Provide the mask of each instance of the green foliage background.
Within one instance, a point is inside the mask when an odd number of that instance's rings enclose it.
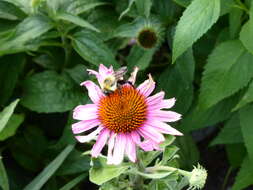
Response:
[[[188,168],[200,160],[202,162],[196,143],[201,139],[213,138],[204,147],[209,150],[219,146],[224,147],[231,170],[239,169],[231,190],[241,190],[253,184],[253,104],[253,3],[249,0],[128,0],[13,0],[0,0],[0,88],[0,149],[2,156],[0,160],[0,185],[3,190],[30,190],[47,189],[54,190],[83,189],[87,184],[90,159],[87,152],[92,144],[76,145],[70,127],[73,122],[71,118],[73,107],[88,102],[87,91],[78,85],[87,78],[86,68],[97,69],[98,64],[113,65],[115,69],[125,64],[130,70],[135,66],[140,67],[139,82],[146,78],[148,73],[152,73],[157,84],[157,91],[165,90],[167,97],[177,97],[175,110],[183,115],[183,119],[175,126],[186,135],[177,139],[176,143],[180,147],[181,167]],[[141,42],[129,43],[137,38],[141,29],[145,27],[147,22],[157,35],[157,41],[152,49],[141,48]],[[212,131],[208,133],[199,133],[198,138],[192,138],[191,133],[206,127]],[[165,187],[157,185],[149,188],[160,190]],[[217,189],[222,186],[218,183]],[[113,187],[104,187],[105,190]]]

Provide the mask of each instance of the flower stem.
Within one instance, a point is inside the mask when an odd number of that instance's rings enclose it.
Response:
[[[191,172],[190,172],[176,168],[167,166],[153,166],[155,167],[150,167],[146,168],[146,172],[153,173],[157,171],[169,171],[171,172],[178,171],[181,175],[189,177],[191,174]]]

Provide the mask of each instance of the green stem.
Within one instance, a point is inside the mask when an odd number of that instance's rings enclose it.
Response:
[[[191,174],[191,172],[185,171],[180,169],[167,166],[153,166],[155,167],[150,167],[146,168],[146,172],[153,173],[157,171],[168,171],[172,172],[177,171],[180,172],[178,173],[184,176],[189,177]]]
[[[60,70],[62,70],[68,65],[70,58],[72,50],[71,46],[68,44],[68,41],[66,37],[64,36],[61,37],[62,41],[62,42],[64,49],[65,56],[64,63],[62,66],[62,69]]]

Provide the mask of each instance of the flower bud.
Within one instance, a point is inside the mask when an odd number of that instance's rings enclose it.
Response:
[[[163,38],[163,30],[161,24],[158,20],[154,19],[144,19],[142,23],[142,24],[139,25],[137,34],[136,38],[138,45],[144,48],[145,49],[150,49],[159,46]]]
[[[207,176],[207,170],[200,165],[198,163],[198,166],[193,169],[189,176],[188,175],[189,181],[190,189],[202,189],[204,186],[206,182]]]

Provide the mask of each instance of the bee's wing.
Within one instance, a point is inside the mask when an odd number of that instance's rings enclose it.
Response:
[[[124,74],[126,74],[127,70],[127,67],[121,67],[121,68],[117,70],[114,72],[114,77],[115,75],[116,80],[119,80],[123,78]]]

